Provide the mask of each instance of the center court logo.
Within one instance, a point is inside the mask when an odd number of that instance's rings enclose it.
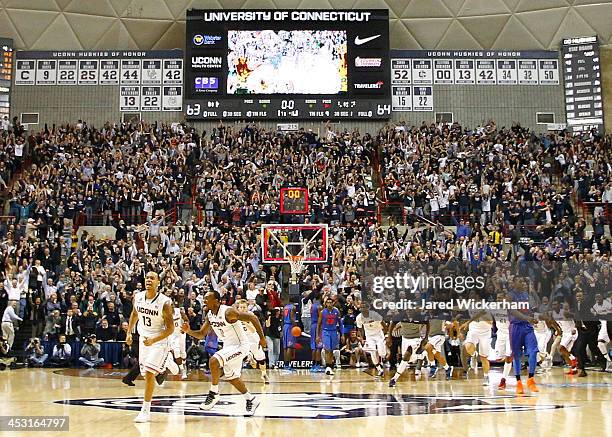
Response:
[[[269,393],[261,396],[261,404],[254,415],[260,417],[290,419],[341,419],[380,416],[397,416],[435,414],[512,412],[560,409],[563,405],[546,405],[531,403],[512,403],[507,401],[514,399],[513,395],[496,396],[454,395],[443,396],[378,394],[365,394],[341,393],[333,394],[311,393]],[[244,416],[245,403],[242,395],[222,395],[219,402],[212,410],[204,411],[199,408],[200,403],[204,402],[206,395],[199,395],[155,397],[151,408],[152,412],[176,415],[237,417]],[[104,399],[82,399],[55,401],[59,404],[98,407],[122,410],[140,411],[142,398],[106,398]]]
[[[195,46],[210,45],[214,45],[218,43],[222,38],[221,36],[213,35],[209,35],[195,34],[193,37],[192,41]]]

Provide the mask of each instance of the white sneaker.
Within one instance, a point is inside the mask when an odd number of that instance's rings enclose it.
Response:
[[[258,398],[257,397],[253,397],[253,399],[249,400],[246,401],[246,415],[249,416],[253,416],[257,408],[260,404],[260,402]]]
[[[490,382],[489,381],[489,376],[487,375],[485,375],[483,379],[483,381],[482,385],[485,386],[489,386]]]
[[[200,409],[205,410],[209,410],[213,408],[214,406],[219,400],[220,395],[211,391],[210,390],[206,398],[205,402],[201,403],[199,407]]]
[[[188,379],[188,376],[187,371],[188,370],[184,369],[181,376],[181,379],[184,380]]]
[[[325,374],[328,375],[334,375],[334,373],[332,369],[330,368],[332,367],[327,367],[325,371]]]
[[[605,372],[612,372],[612,361],[607,361],[606,368],[605,367]]]
[[[143,423],[150,422],[150,412],[145,412],[141,410],[137,416],[135,417],[133,421],[137,423]]]

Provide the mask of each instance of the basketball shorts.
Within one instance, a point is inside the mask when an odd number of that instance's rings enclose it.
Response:
[[[446,338],[445,335],[435,335],[430,337],[429,336],[428,343],[433,346],[435,351],[439,353],[443,354],[443,349]]]
[[[379,357],[386,357],[386,345],[384,336],[373,336],[371,337],[367,337],[363,348],[364,352],[377,352]]]
[[[421,344],[422,340],[421,338],[408,338],[402,337],[401,347],[401,351],[402,357],[410,347],[412,349],[412,353],[409,362],[413,362],[417,360],[422,354],[417,354],[416,352],[419,348]]]
[[[225,345],[222,349],[216,352],[213,357],[218,360],[224,372],[223,379],[228,380],[239,378],[241,375],[243,361],[247,356],[249,352],[249,345]]]
[[[573,330],[574,332],[572,335],[572,331],[564,331],[562,334],[560,345],[561,346],[565,347],[570,353],[576,340],[578,336],[577,331]]]
[[[478,352],[481,357],[485,357],[489,356],[490,351],[491,339],[491,330],[484,331],[474,330],[468,330],[464,343],[469,343],[473,344],[478,347]]]
[[[170,338],[171,349],[175,358],[179,358],[186,359],[187,355],[186,354],[186,334],[173,334]]]
[[[526,354],[529,355],[538,351],[537,347],[538,347],[536,338],[532,324],[526,323],[510,323],[509,334],[514,359],[519,360],[523,353],[523,347]]]
[[[503,332],[503,333],[498,330],[495,348],[496,352],[499,357],[512,357],[512,352],[510,340],[509,332]]]
[[[546,353],[548,349],[548,344],[551,338],[552,334],[550,330],[546,330],[545,332],[541,332],[535,331],[538,347],[538,351],[542,353]]]
[[[322,337],[323,349],[330,351],[339,350],[339,335],[337,331],[330,331],[322,330]]]
[[[291,324],[284,324],[283,329],[283,348],[294,348],[296,340],[294,336],[292,335],[291,330],[294,326]]]
[[[310,335],[310,346],[312,351],[317,350],[321,350],[323,346],[322,347],[322,342],[317,342],[317,326],[316,322],[311,324]]]
[[[250,348],[249,351],[253,356],[256,361],[265,361],[265,353],[263,349],[259,343],[259,335],[256,334],[252,335],[252,334],[247,336],[249,343]]]
[[[610,322],[605,320],[600,320],[601,324],[601,327],[598,336],[598,342],[609,343],[610,341],[610,337],[608,328],[608,324],[612,322]]]
[[[163,340],[147,347],[143,342],[144,340],[143,336],[140,336],[139,349],[139,359],[140,371],[143,377],[147,371],[156,375],[165,371],[166,366],[165,364],[170,352],[170,346],[168,341]]]

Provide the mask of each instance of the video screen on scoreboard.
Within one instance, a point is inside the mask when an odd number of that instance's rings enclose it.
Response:
[[[228,34],[227,77],[227,94],[339,94],[346,93],[348,88],[347,41],[347,31],[339,30],[230,30]]]

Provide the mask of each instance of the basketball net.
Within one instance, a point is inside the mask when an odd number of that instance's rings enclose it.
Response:
[[[297,277],[301,272],[303,268],[304,263],[304,259],[302,255],[289,255],[288,260],[290,265],[292,276],[292,281],[294,284],[297,283]]]

